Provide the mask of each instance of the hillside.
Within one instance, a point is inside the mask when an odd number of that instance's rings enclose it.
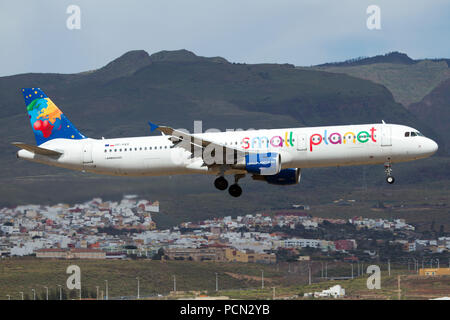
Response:
[[[442,82],[450,77],[450,69],[448,65],[448,59],[424,60],[413,60],[404,54],[398,53],[393,53],[382,56],[351,60],[339,63],[329,63],[316,66],[311,69],[346,74],[371,81],[383,85],[391,91],[396,101],[408,108],[410,104],[421,101],[420,100]]]
[[[26,115],[20,87],[41,87],[84,134],[93,138],[123,136],[149,135],[148,120],[159,123],[193,130],[193,120],[203,120],[203,128],[217,128],[223,130],[230,128],[268,128],[380,122],[383,118],[387,122],[404,124],[419,128],[426,134],[436,138],[435,134],[411,113],[394,101],[390,92],[382,86],[346,75],[310,70],[299,70],[290,65],[265,64],[253,65],[228,63],[224,59],[198,57],[186,50],[173,52],[162,52],[150,56],[143,51],[129,52],[99,70],[77,74],[25,74],[0,78],[0,133],[3,137],[0,145],[5,152],[0,155],[0,163],[4,176],[13,176],[18,173],[14,158],[15,148],[8,143],[12,141],[35,142]],[[55,169],[33,165],[33,174],[43,174]]]
[[[439,134],[443,138],[447,152],[450,152],[450,137],[448,136],[448,132],[450,121],[450,78],[439,85],[419,102],[411,105],[409,109],[413,113],[419,118],[423,119],[428,125],[433,127],[435,132]]]
[[[144,178],[107,177],[80,173],[17,160],[15,156],[17,149],[9,144],[13,141],[22,141],[35,144],[26,113],[20,87],[41,87],[84,134],[93,138],[150,135],[147,121],[193,130],[193,120],[203,120],[203,129],[216,128],[223,130],[234,128],[270,128],[379,122],[383,119],[391,123],[400,123],[418,128],[425,134],[440,142],[440,138],[423,121],[394,100],[392,94],[384,86],[344,74],[298,69],[286,64],[235,64],[218,57],[210,58],[199,57],[186,50],[160,52],[150,55],[143,51],[130,51],[100,69],[76,74],[24,74],[0,78],[0,146],[3,151],[0,155],[0,205],[12,205],[23,203],[79,202],[98,196],[108,199],[121,197],[125,193],[137,193],[153,200],[160,200],[164,214],[155,218],[159,225],[170,225],[191,219],[195,220],[216,215],[232,215],[259,210],[283,208],[308,199],[315,201],[330,201],[364,185],[385,187],[383,170],[382,166],[314,169],[305,171],[299,187],[279,188],[247,179],[242,180],[246,197],[233,200],[213,188],[211,177],[199,176]],[[434,158],[396,166],[397,182],[393,188],[406,188],[419,185],[432,194],[432,190],[448,183],[449,171],[445,165],[447,158]],[[376,195],[384,197],[380,190]]]

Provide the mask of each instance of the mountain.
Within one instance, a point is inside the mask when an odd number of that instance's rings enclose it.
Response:
[[[391,91],[396,101],[408,108],[410,104],[421,101],[420,100],[442,82],[450,77],[449,59],[428,59],[414,60],[403,53],[393,52],[385,55],[379,55],[374,57],[353,59],[342,62],[330,63],[323,64],[312,67],[312,69],[347,74],[356,77],[372,81],[383,85]]]
[[[20,203],[46,203],[83,201],[97,195],[108,199],[119,198],[125,193],[137,193],[162,202],[165,214],[158,217],[158,224],[167,225],[196,217],[203,218],[218,215],[235,215],[263,208],[284,208],[294,201],[318,201],[324,197],[329,201],[342,192],[347,192],[368,181],[377,186],[385,186],[383,166],[344,168],[307,169],[300,186],[289,188],[279,188],[243,179],[245,198],[233,200],[213,188],[212,177],[197,176],[141,178],[109,177],[75,172],[17,160],[15,156],[17,149],[9,144],[14,140],[35,144],[21,93],[21,87],[41,87],[84,134],[92,138],[149,135],[148,121],[193,130],[193,120],[203,120],[203,130],[211,128],[225,129],[273,128],[382,122],[411,125],[439,142],[441,138],[434,131],[433,123],[425,121],[395,101],[391,92],[385,86],[366,80],[340,73],[328,72],[311,68],[298,68],[288,64],[253,64],[233,63],[219,57],[200,57],[186,50],[163,51],[150,55],[143,50],[128,52],[99,69],[73,74],[47,74],[29,73],[0,78],[0,174],[0,205],[14,205]],[[431,183],[447,183],[450,173],[445,164],[448,158],[435,158],[394,167],[399,174],[397,185],[430,187]]]
[[[433,127],[434,131],[443,138],[445,145],[441,147],[446,148],[447,153],[450,152],[450,138],[448,134],[450,119],[450,78],[439,85],[431,92],[423,98],[420,102],[413,104],[408,109],[419,118],[424,120],[430,127]]]
[[[406,54],[398,52],[391,52],[384,55],[379,55],[371,57],[362,57],[351,59],[341,62],[328,63],[317,65],[317,67],[321,67],[340,66],[338,67],[347,66],[357,66],[384,63],[401,64],[410,65],[418,62],[413,60]]]
[[[15,150],[8,143],[15,140],[33,143],[34,139],[26,115],[20,88],[25,87],[41,87],[84,134],[91,137],[135,136],[148,134],[147,120],[192,130],[193,120],[203,120],[203,127],[224,130],[228,128],[271,128],[381,122],[382,118],[387,122],[404,124],[419,128],[427,135],[437,139],[437,135],[420,120],[402,106],[394,101],[391,93],[384,87],[369,81],[355,78],[347,75],[313,70],[300,70],[291,65],[267,64],[243,64],[229,63],[221,58],[202,58],[186,50],[164,51],[149,56],[145,51],[130,51],[98,70],[74,74],[24,74],[0,78],[0,133],[3,137],[0,146],[11,153],[0,155],[0,165],[9,160]]]

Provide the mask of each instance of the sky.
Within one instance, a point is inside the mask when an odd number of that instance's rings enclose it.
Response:
[[[73,73],[100,68],[128,51],[142,49],[150,54],[163,50],[187,49],[201,56],[221,56],[231,62],[250,63],[289,63],[299,66],[307,66],[396,51],[404,52],[414,59],[450,57],[450,1],[446,0],[286,0],[120,0],[15,0],[0,2],[0,76],[32,72]],[[380,29],[369,30],[367,20],[371,14],[366,11],[371,4],[380,8]],[[69,29],[66,21],[73,15],[66,11],[71,4],[80,8],[80,29]]]

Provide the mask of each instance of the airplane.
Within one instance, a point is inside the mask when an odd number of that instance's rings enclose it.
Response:
[[[247,175],[258,181],[263,181],[275,185],[294,185],[300,182],[301,170],[305,168],[378,164],[384,164],[387,183],[392,184],[395,180],[392,174],[392,164],[429,157],[437,151],[439,145],[415,129],[404,125],[382,123],[370,124],[274,129],[243,131],[214,132],[194,134],[149,122],[151,131],[159,131],[161,136],[130,137],[109,139],[97,139],[89,138],[82,134],[40,88],[24,88],[22,91],[37,145],[32,145],[20,142],[11,143],[21,149],[17,153],[18,158],[53,166],[93,173],[122,176],[156,176],[190,174],[207,174],[215,176],[214,186],[220,190],[227,190],[231,196],[238,197],[243,193],[238,181]],[[234,183],[229,186],[226,175],[234,175]]]

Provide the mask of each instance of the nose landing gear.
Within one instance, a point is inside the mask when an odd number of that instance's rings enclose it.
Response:
[[[389,161],[384,164],[386,177],[386,182],[389,184],[393,184],[395,182],[395,178],[392,175],[392,166],[390,160],[390,159],[387,160]]]

